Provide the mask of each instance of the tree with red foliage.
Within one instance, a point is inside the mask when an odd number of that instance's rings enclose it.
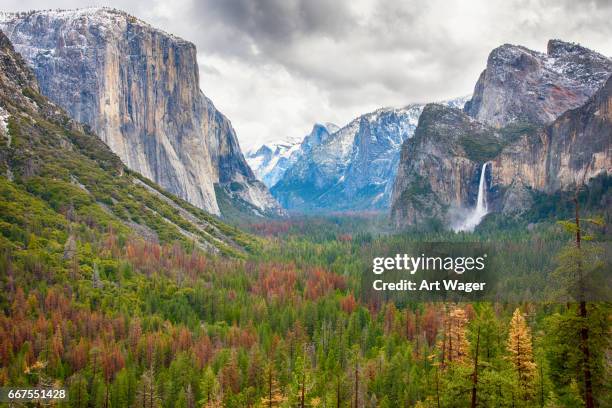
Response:
[[[439,319],[437,310],[431,305],[427,305],[422,319],[422,327],[429,347],[433,346],[435,342],[439,328]]]
[[[220,372],[220,382],[222,389],[224,393],[230,392],[235,393],[239,393],[241,384],[240,381],[240,374],[238,364],[237,357],[235,353],[233,353],[229,360],[223,367]]]
[[[354,312],[354,311],[357,307],[357,303],[352,293],[349,293],[348,295],[342,298],[340,302],[342,310],[347,313],[350,314]]]

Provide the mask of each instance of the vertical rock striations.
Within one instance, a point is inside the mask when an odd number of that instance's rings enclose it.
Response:
[[[393,188],[391,214],[398,226],[415,225],[434,219],[445,219],[448,209],[463,203],[475,203],[480,173],[483,163],[491,159],[500,152],[503,145],[503,135],[495,129],[474,120],[458,109],[436,104],[427,104],[421,115],[414,137],[406,141],[403,145],[396,179]]]
[[[84,228],[94,234],[105,234],[111,228],[117,235],[134,234],[152,242],[179,243],[217,253],[240,257],[257,246],[257,241],[234,228],[230,228],[211,215],[162,190],[159,186],[135,173],[128,172],[123,162],[95,135],[89,132],[86,127],[70,118],[66,111],[42,95],[35,76],[20,54],[15,51],[8,38],[0,30],[0,175],[0,209],[0,223],[3,231],[1,245],[3,249],[20,249],[35,237],[41,237],[43,243],[63,252],[63,260],[73,259],[79,238],[75,231]]]
[[[216,185],[238,199],[246,201],[262,213],[280,211],[263,184],[258,182],[242,156],[235,133],[230,123],[200,91],[196,50],[193,44],[159,30],[123,12],[104,7],[69,11],[43,11],[1,15],[0,26],[33,69],[39,81],[42,93],[67,110],[73,118],[88,125],[129,167],[197,206],[215,214],[220,213],[215,190]],[[239,183],[241,188],[227,188],[232,183]]]
[[[581,107],[567,111],[550,124],[533,132],[524,134],[505,148],[501,152],[493,161],[493,183],[505,186],[518,182],[545,193],[551,193],[581,183],[602,174],[612,174],[612,77],[610,77],[602,87]]]
[[[423,223],[432,218],[441,219],[451,226],[466,214],[461,210],[475,206],[479,178],[478,172],[485,162],[491,162],[485,175],[492,193],[492,210],[509,215],[520,214],[531,206],[534,191],[549,194],[564,190],[600,175],[609,175],[612,170],[612,118],[611,114],[612,60],[578,45],[551,39],[546,55],[522,47],[505,45],[494,50],[489,57],[487,67],[479,79],[472,98],[465,106],[464,112],[438,105],[426,105],[413,138],[404,143],[392,197],[391,216],[398,227]]]

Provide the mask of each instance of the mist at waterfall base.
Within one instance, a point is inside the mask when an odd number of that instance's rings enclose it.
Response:
[[[484,163],[481,170],[479,181],[479,185],[478,194],[475,207],[466,211],[457,210],[452,218],[458,221],[451,223],[453,231],[460,232],[472,232],[475,228],[482,220],[488,212],[486,176],[486,171],[488,163]]]

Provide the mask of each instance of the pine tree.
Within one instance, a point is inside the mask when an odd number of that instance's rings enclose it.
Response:
[[[202,380],[200,386],[202,397],[200,404],[204,407],[211,408],[216,407],[221,405],[219,401],[219,391],[220,387],[216,377],[211,367],[209,365],[206,369]]]
[[[581,366],[582,370],[585,408],[595,408],[595,391],[593,367],[597,365],[593,357],[594,351],[590,348],[593,342],[591,330],[589,326],[589,317],[587,301],[587,294],[595,295],[603,288],[607,288],[605,281],[606,274],[601,272],[609,268],[609,264],[604,264],[598,257],[606,250],[596,245],[584,246],[583,241],[591,241],[595,237],[587,234],[586,225],[603,228],[605,224],[603,217],[589,218],[582,218],[580,213],[579,196],[580,189],[585,183],[586,171],[581,185],[577,186],[574,197],[575,211],[574,219],[570,221],[561,221],[560,223],[566,230],[574,236],[574,245],[561,251],[559,258],[559,265],[553,275],[555,281],[561,284],[561,290],[578,302],[578,314],[580,321],[577,332],[580,339],[579,347],[582,357]]]
[[[137,391],[136,402],[135,406],[139,408],[159,408],[161,404],[157,389],[155,382],[155,376],[152,368],[145,371],[142,375],[140,384]]]
[[[516,371],[518,388],[518,396],[522,399],[532,399],[534,395],[534,381],[536,373],[536,365],[533,358],[532,343],[531,333],[525,319],[518,308],[514,312],[510,325],[507,349],[510,354],[510,359]]]
[[[293,372],[293,382],[291,385],[291,389],[290,402],[298,407],[303,408],[306,406],[307,395],[310,391],[310,375],[308,372],[308,368],[306,364],[306,360],[304,356],[299,356],[296,360],[295,366]]]
[[[465,310],[461,308],[455,308],[446,315],[443,330],[442,337],[438,344],[438,348],[441,352],[441,365],[443,367],[449,363],[455,362],[460,363],[464,362],[468,354],[469,344],[466,334],[466,327],[468,322]]]
[[[273,408],[271,407],[279,407],[285,402],[286,398],[281,392],[277,381],[274,377],[274,371],[272,365],[268,365],[266,372],[266,394],[262,397],[260,405],[263,407]]]

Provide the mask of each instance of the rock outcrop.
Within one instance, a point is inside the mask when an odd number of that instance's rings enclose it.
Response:
[[[610,77],[602,87],[581,107],[567,111],[552,123],[534,132],[525,133],[516,141],[509,145],[492,161],[493,173],[492,184],[505,186],[518,182],[545,193],[552,193],[589,180],[602,173],[612,173],[612,77]]]
[[[481,168],[487,161],[486,182],[490,210],[509,216],[519,215],[530,208],[534,193],[550,194],[567,189],[602,174],[609,175],[612,170],[612,125],[610,92],[612,85],[612,61],[581,46],[551,40],[547,56],[520,47],[502,46],[491,53],[487,68],[479,80],[471,101],[464,108],[465,112],[437,105],[426,105],[413,138],[404,143],[392,198],[391,216],[398,227],[423,223],[432,218],[442,219],[450,227],[466,213],[462,210],[475,206]]]
[[[492,159],[501,151],[504,141],[503,134],[491,127],[474,120],[458,109],[436,104],[427,104],[421,116],[414,137],[406,141],[403,145],[396,179],[393,187],[391,214],[398,226],[413,225],[428,221],[433,218],[444,219],[449,208],[470,202],[475,202],[482,163]]]
[[[41,92],[69,112],[74,119],[88,125],[122,160],[129,168],[153,180],[169,191],[212,213],[220,214],[215,187],[225,190],[232,198],[245,201],[260,213],[278,213],[280,209],[263,184],[257,180],[242,156],[235,133],[229,121],[200,90],[195,45],[157,29],[123,12],[105,7],[66,11],[41,11],[1,15],[0,26],[33,69],[40,84]]]
[[[505,44],[492,51],[488,57],[487,66],[478,79],[472,99],[465,104],[465,111],[477,120],[493,126],[501,127],[511,123],[524,122],[539,124],[549,123],[566,111],[581,106],[600,88],[612,72],[612,60],[600,54],[579,45],[556,40],[549,40],[546,54],[518,46]]]

